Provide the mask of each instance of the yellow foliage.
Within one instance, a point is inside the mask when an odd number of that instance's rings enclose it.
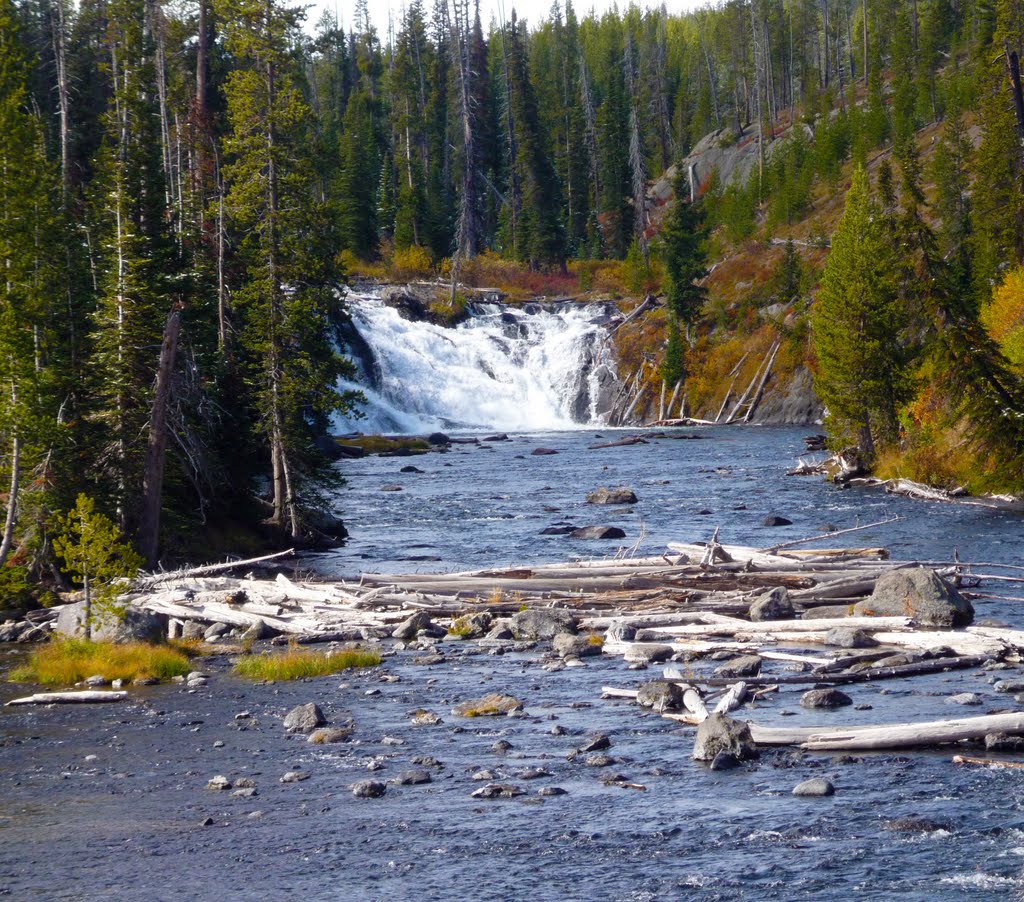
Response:
[[[999,344],[1003,352],[1015,367],[1024,371],[1024,266],[1009,271],[1001,284],[995,288],[991,301],[982,310],[981,319],[992,338]]]
[[[390,277],[395,280],[408,280],[416,278],[425,278],[432,275],[433,269],[431,258],[428,252],[422,247],[414,245],[409,247],[395,250],[390,262],[389,271]]]

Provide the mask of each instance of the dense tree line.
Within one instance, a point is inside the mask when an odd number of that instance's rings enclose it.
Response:
[[[747,185],[703,184],[710,223],[742,236],[756,215],[791,222],[806,208],[814,178],[836,179],[841,162],[887,142],[908,142],[920,124],[947,117],[936,250],[975,306],[941,308],[947,318],[976,316],[979,294],[1024,247],[1023,165],[1000,52],[1020,51],[1020,0],[736,0],[686,15],[634,8],[579,19],[568,1],[540,22],[482,20],[468,0],[411,1],[382,41],[362,0],[346,28],[328,13],[311,27],[280,0],[0,0],[0,256],[5,271],[0,326],[0,472],[7,496],[0,559],[5,579],[50,567],[54,511],[69,510],[80,492],[93,496],[152,564],[171,536],[229,515],[257,515],[292,539],[307,535],[329,467],[317,440],[334,410],[351,402],[331,388],[345,368],[332,339],[345,263],[419,247],[435,264],[492,251],[532,268],[563,267],[570,258],[648,256],[651,230],[644,198],[648,182],[712,131],[721,142],[770,141],[779,123],[805,122]],[[704,269],[699,255],[667,266],[677,354],[702,298],[691,283]],[[680,212],[666,246],[692,254],[699,217]],[[974,155],[965,136],[968,115],[980,124],[983,145]]]

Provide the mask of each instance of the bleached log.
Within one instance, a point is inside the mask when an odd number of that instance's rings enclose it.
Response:
[[[762,658],[768,660],[809,664],[817,666],[824,666],[832,663],[830,659],[821,658],[804,655],[781,652],[758,650],[757,654]]]
[[[634,690],[608,686],[603,686],[601,692],[601,698],[606,699],[619,698],[634,701],[638,698],[638,690]]]
[[[714,714],[727,714],[741,706],[746,698],[747,692],[747,686],[745,682],[741,681],[733,684],[717,703],[714,710]]]
[[[816,536],[774,545],[764,549],[768,553],[774,554],[782,550],[792,548],[796,546],[864,530],[875,528],[893,523],[902,519],[898,514],[886,519],[859,526],[833,531]]]
[[[1024,767],[1024,762],[960,755],[954,755],[951,761],[955,764],[965,764],[980,765],[995,768],[1020,769]]]
[[[691,687],[685,687],[683,694],[683,702],[688,711],[701,723],[708,718],[709,713],[703,700],[698,692]]]
[[[913,624],[910,617],[876,617],[851,617],[804,620],[758,621],[754,622],[722,617],[715,623],[697,623],[659,627],[659,631],[667,635],[692,637],[701,636],[728,636],[738,634],[769,637],[775,634],[785,634],[787,638],[797,633],[823,633],[835,627],[848,627],[871,631],[907,629]]]
[[[112,691],[89,690],[85,691],[74,691],[39,693],[29,696],[17,698],[6,702],[7,706],[54,704],[88,704],[116,702],[125,700],[129,694],[124,691]]]
[[[154,586],[167,581],[184,579],[202,575],[232,570],[243,567],[295,555],[295,548],[283,551],[244,560],[227,562],[200,566],[183,570],[148,575],[136,581],[136,586]]]
[[[976,717],[915,723],[902,723],[834,728],[768,728],[750,723],[753,741],[758,745],[785,745],[798,744],[804,749],[816,751],[836,750],[863,751],[919,747],[982,739],[987,734],[997,732],[1024,734],[1024,711]]]

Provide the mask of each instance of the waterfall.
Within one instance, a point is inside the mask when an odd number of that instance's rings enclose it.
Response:
[[[438,430],[533,431],[564,430],[599,423],[618,385],[606,339],[610,313],[609,305],[528,304],[519,309],[498,304],[475,304],[469,319],[455,328],[406,319],[376,296],[348,296],[347,304],[358,339],[362,378],[339,387],[360,389],[367,399],[362,419],[350,415],[334,420],[336,432],[423,434]]]

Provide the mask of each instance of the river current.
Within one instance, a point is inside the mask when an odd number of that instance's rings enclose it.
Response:
[[[224,659],[210,661],[208,687],[168,686],[134,691],[127,705],[0,711],[0,893],[18,899],[118,899],[497,900],[981,900],[1024,899],[1024,771],[954,766],[951,750],[846,756],[773,749],[735,771],[714,772],[690,759],[694,733],[626,702],[600,700],[601,686],[635,687],[661,671],[629,672],[621,659],[599,657],[557,673],[542,669],[541,649],[493,657],[470,642],[445,642],[443,664],[417,664],[415,651],[400,651],[375,672],[257,687],[235,679]],[[980,508],[925,503],[783,475],[802,453],[804,429],[729,428],[647,435],[647,444],[597,449],[588,446],[623,436],[605,429],[530,435],[408,458],[368,458],[339,464],[349,482],[335,500],[353,535],[347,547],[308,562],[319,574],[355,576],[361,571],[436,570],[610,556],[622,545],[641,554],[659,553],[667,540],[706,540],[717,526],[723,541],[763,546],[900,515],[896,524],[846,537],[844,544],[887,545],[895,557],[997,561],[1021,563],[1022,517]],[[969,671],[848,687],[857,707],[832,712],[800,708],[801,686],[784,686],[772,699],[743,708],[739,715],[769,725],[869,723],[992,713],[1018,704],[990,684],[1018,673]],[[293,705],[318,702],[332,723],[354,720],[352,742],[318,747],[283,732],[280,720]],[[451,716],[453,704],[493,691],[509,692],[525,702],[526,717],[466,720]],[[622,526],[628,537],[620,542],[581,542],[539,531],[562,521]],[[410,767],[429,770],[432,783],[391,786],[380,800],[354,799],[349,786],[362,778],[393,780]],[[630,510],[586,505],[586,490],[619,483],[633,487],[640,501]],[[471,797],[480,769],[526,790],[519,798],[487,801]],[[568,753],[597,732],[611,737],[611,767],[590,767]],[[249,799],[204,789],[213,775],[252,779],[258,792]],[[1024,627],[1017,603],[978,601],[978,616]],[[792,787],[811,776],[828,777],[837,787],[832,798],[794,798]],[[978,693],[983,703],[966,711],[945,701],[963,690]],[[441,715],[434,727],[412,724],[419,708]],[[774,529],[761,525],[768,514],[786,516],[794,525]],[[296,770],[310,774],[302,783],[280,783],[282,774]],[[604,785],[599,778],[612,770],[631,786]],[[25,689],[0,683],[0,702]],[[558,786],[568,794],[542,798],[537,789]],[[716,665],[711,661],[694,664],[697,679]]]

